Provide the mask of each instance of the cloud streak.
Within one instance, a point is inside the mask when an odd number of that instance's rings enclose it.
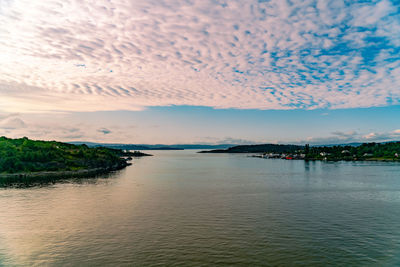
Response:
[[[110,134],[112,131],[106,128],[101,128],[96,131],[102,133],[105,135]]]
[[[12,112],[126,110],[139,110],[149,106],[184,105],[197,105],[224,108],[284,109],[347,108],[391,105],[400,103],[400,25],[399,4],[390,0],[345,2],[340,0],[325,1],[270,1],[160,0],[138,1],[117,0],[111,1],[46,0],[40,1],[16,0],[5,3],[0,9],[0,110]]]
[[[317,145],[332,144],[340,144],[353,143],[353,142],[357,143],[361,142],[363,143],[376,142],[399,141],[400,137],[400,129],[384,132],[359,133],[355,131],[345,132],[338,131],[332,132],[330,136],[324,137],[310,137],[304,140],[294,142],[301,144],[308,143]]]
[[[7,130],[13,130],[17,129],[26,128],[27,126],[23,120],[15,116],[18,116],[13,114],[12,115],[3,117],[2,119],[0,116],[0,129]]]

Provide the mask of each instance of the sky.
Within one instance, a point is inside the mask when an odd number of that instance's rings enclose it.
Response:
[[[400,2],[395,0],[358,1],[326,0],[146,0],[86,0],[0,0],[0,135],[48,140],[154,144],[195,143],[215,144],[220,143],[306,143],[317,144],[400,140]]]

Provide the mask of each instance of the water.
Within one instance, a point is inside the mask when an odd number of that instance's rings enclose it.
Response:
[[[135,160],[133,165],[106,178],[86,179],[46,186],[23,189],[0,189],[0,266],[215,266],[324,266],[328,265],[347,266],[395,266],[400,264],[400,163],[382,163],[343,162],[337,163],[293,161],[252,158],[241,155],[215,154],[197,154],[192,151],[154,151],[155,156]]]

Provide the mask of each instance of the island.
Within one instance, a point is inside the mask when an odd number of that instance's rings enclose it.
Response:
[[[308,160],[344,161],[400,161],[400,142],[392,142],[378,143],[372,142],[370,143],[366,143],[350,145],[337,145],[311,146],[307,144],[303,146],[295,145],[266,144],[256,145],[246,145],[236,146],[226,149],[221,149],[205,151],[201,151],[198,153],[251,153],[253,157],[264,158],[275,158],[291,160],[299,159]]]
[[[8,138],[4,136],[0,138],[0,186],[6,186],[16,184],[27,184],[50,182],[61,179],[70,178],[94,177],[98,175],[103,174],[122,169],[131,164],[129,161],[135,157],[152,156],[147,154],[137,151],[132,152],[125,150],[102,147],[89,147],[86,145],[76,145],[54,141],[47,141],[31,140],[26,137],[17,139]]]
[[[256,145],[241,145],[235,146],[225,149],[219,149],[197,152],[200,153],[292,153],[299,150],[304,149],[304,146],[295,145],[273,144],[258,144]]]
[[[104,147],[117,149],[128,150],[184,150],[183,148],[173,147],[175,146],[160,145],[136,144],[128,144],[108,143],[104,143],[84,142],[70,142],[71,144],[80,145],[84,144],[88,146],[89,147]]]

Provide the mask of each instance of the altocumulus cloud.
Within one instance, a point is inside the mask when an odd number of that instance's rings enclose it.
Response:
[[[316,0],[293,1],[217,0],[157,0],[139,1],[117,0],[80,1],[76,0],[13,0],[0,3],[0,109],[11,112],[65,111],[136,110],[149,106],[180,105],[200,105],[220,108],[294,109],[371,107],[398,104],[400,97],[400,27],[399,2],[387,0],[366,1]]]

